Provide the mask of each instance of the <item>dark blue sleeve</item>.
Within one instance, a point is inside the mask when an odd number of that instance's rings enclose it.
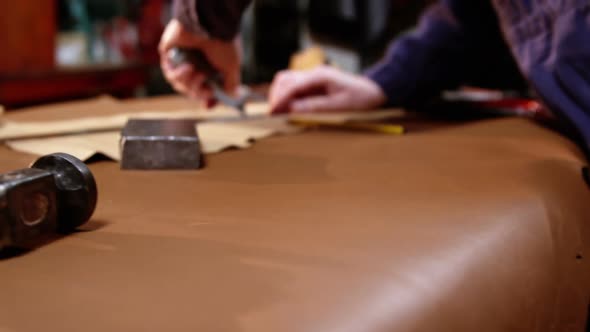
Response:
[[[173,17],[177,19],[190,31],[194,33],[201,33],[205,31],[211,36],[218,39],[227,40],[231,40],[237,35],[239,28],[242,15],[246,8],[250,4],[251,0],[173,0]]]
[[[367,76],[376,82],[387,95],[389,104],[393,106],[411,106],[436,95],[442,90],[453,88],[466,82],[474,70],[481,70],[483,66],[482,57],[494,58],[500,51],[502,59],[510,56],[505,45],[495,46],[501,38],[495,13],[488,0],[440,0],[425,11],[416,29],[393,42],[384,58],[366,72]]]
[[[538,61],[532,58],[527,58],[525,54],[519,54],[530,77],[531,83],[545,103],[558,116],[568,125],[568,133],[573,133],[575,138],[579,141],[587,157],[590,158],[590,3],[581,2],[566,2],[569,6],[562,9],[554,18],[552,33],[549,37],[552,42],[548,54],[550,55]]]

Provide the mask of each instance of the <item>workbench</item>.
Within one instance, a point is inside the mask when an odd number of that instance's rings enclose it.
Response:
[[[511,331],[585,331],[590,295],[590,190],[581,175],[586,161],[580,150],[567,139],[526,119],[505,118],[462,123],[395,136],[334,131],[313,131],[263,140],[247,150],[236,150],[208,156],[207,167],[201,171],[159,172],[121,171],[117,163],[102,159],[89,164],[98,182],[99,200],[95,215],[79,232],[58,238],[30,252],[0,261],[0,332],[51,331]],[[14,120],[45,120],[151,109],[170,109],[187,106],[189,102],[176,97],[122,103],[107,107],[79,102],[15,112],[5,116]],[[23,168],[37,157],[0,147],[0,171]]]

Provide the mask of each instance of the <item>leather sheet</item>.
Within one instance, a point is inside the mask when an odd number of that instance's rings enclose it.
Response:
[[[0,261],[0,331],[505,331],[584,331],[590,293],[589,244],[590,192],[580,173],[585,162],[579,150],[569,140],[521,118],[477,122],[397,136],[319,131],[268,139],[249,149],[211,156],[206,169],[196,172],[123,172],[112,162],[90,164],[99,184],[99,203],[93,219],[80,232],[61,238],[24,255]],[[8,115],[25,120],[64,118],[89,111],[73,105],[64,108],[36,110]],[[26,166],[34,157],[0,147],[0,172]],[[141,102],[164,107],[183,101],[154,100]]]

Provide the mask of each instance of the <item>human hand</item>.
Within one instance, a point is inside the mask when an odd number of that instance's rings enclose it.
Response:
[[[211,89],[207,86],[205,74],[196,70],[191,64],[184,64],[175,67],[169,59],[168,52],[175,47],[200,49],[203,52],[209,61],[220,73],[224,81],[224,88],[228,93],[233,94],[240,82],[240,63],[241,57],[238,38],[231,42],[210,38],[204,34],[198,35],[186,30],[178,20],[172,19],[168,24],[163,34],[159,45],[160,61],[161,67],[165,77],[175,90],[192,98],[202,100],[213,100],[213,95]]]
[[[270,109],[272,113],[333,111],[344,110],[362,110],[376,108],[386,103],[386,96],[376,83],[365,77],[344,72],[334,68],[323,66],[309,71],[284,71],[277,74],[272,82],[269,94]]]

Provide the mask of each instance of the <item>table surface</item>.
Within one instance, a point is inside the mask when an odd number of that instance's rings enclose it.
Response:
[[[208,156],[208,168],[195,172],[149,172],[121,171],[115,162],[100,161],[90,165],[98,183],[99,202],[93,219],[77,233],[63,237],[23,255],[0,260],[0,331],[441,331],[583,331],[590,297],[590,270],[588,265],[590,226],[590,191],[580,176],[584,158],[572,142],[524,119],[496,119],[431,129],[398,137],[374,134],[316,131],[260,141],[253,148]],[[7,118],[19,120],[45,120],[137,110],[174,109],[188,104],[180,98],[117,103],[107,99],[45,107],[9,114]],[[0,148],[0,172],[25,167],[36,157]]]

